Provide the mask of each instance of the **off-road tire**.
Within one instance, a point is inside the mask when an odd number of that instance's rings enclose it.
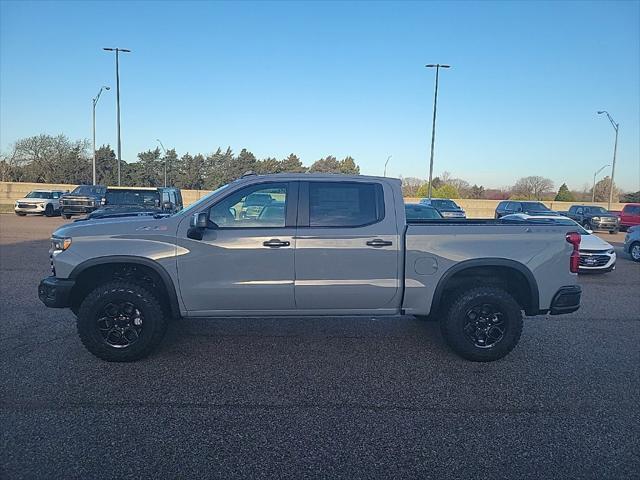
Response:
[[[112,281],[99,286],[86,296],[80,305],[77,316],[77,330],[82,342],[89,352],[104,360],[112,362],[132,362],[143,358],[150,354],[161,342],[167,327],[167,315],[156,296],[146,288],[134,283],[123,281]],[[127,302],[132,304],[142,313],[143,319],[142,330],[136,342],[124,348],[116,348],[107,343],[98,329],[98,320],[106,305],[116,302]]]
[[[471,361],[484,362],[494,361],[502,358],[512,351],[518,343],[521,335],[523,324],[521,307],[510,294],[500,287],[486,286],[481,286],[459,291],[452,296],[445,315],[440,321],[441,332],[445,341],[453,351],[463,358]],[[490,347],[478,347],[465,332],[465,326],[469,323],[468,314],[479,305],[494,305],[501,314],[500,318],[504,324],[504,332],[500,340]]]

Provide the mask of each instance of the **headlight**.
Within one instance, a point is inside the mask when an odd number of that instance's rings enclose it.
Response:
[[[51,239],[51,246],[53,251],[61,252],[67,250],[71,246],[72,240],[70,237],[60,237],[52,236]]]
[[[600,217],[592,217],[592,220],[595,221],[599,221],[600,219]]]
[[[606,252],[609,254],[614,254],[615,250],[613,249],[611,249]]]

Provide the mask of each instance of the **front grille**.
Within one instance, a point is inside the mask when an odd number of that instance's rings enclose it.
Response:
[[[61,200],[61,204],[67,206],[92,206],[94,202],[86,200],[80,200],[66,199],[62,201]]]
[[[611,258],[607,255],[582,255],[581,253],[580,258],[579,265],[585,267],[601,267],[605,265],[609,262]]]
[[[33,209],[37,208],[37,206],[36,204],[28,203],[18,203],[18,207],[20,208],[29,209]]]

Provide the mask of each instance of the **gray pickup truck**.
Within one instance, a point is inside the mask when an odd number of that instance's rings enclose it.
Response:
[[[169,319],[184,317],[219,317],[399,315],[429,316],[439,320],[445,341],[457,354],[472,361],[492,361],[507,355],[517,344],[521,335],[523,311],[528,316],[569,313],[579,309],[581,290],[576,281],[580,236],[569,227],[532,221],[470,220],[456,219],[406,220],[400,180],[362,176],[281,174],[264,176],[248,175],[220,188],[181,211],[164,218],[136,218],[92,220],[66,225],[54,231],[50,250],[52,275],[40,281],[38,296],[48,307],[69,308],[76,314],[79,337],[90,352],[107,361],[133,361],[148,355],[161,341]],[[260,205],[245,205],[258,195],[262,198]]]

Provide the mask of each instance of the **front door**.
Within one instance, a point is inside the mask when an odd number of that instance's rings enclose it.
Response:
[[[294,309],[294,272],[295,224],[297,201],[297,184],[293,182],[267,182],[239,188],[221,199],[209,209],[210,228],[204,230],[202,240],[192,240],[185,237],[179,239],[178,267],[182,300],[190,315],[201,316],[226,314],[233,315],[249,315],[253,313],[287,311]]]
[[[374,182],[352,182],[310,181],[301,183],[295,255],[295,293],[296,307],[305,313],[322,310],[327,311],[365,313],[387,309],[389,314],[398,307],[400,291],[399,282],[400,236],[396,222],[396,212],[385,212],[385,195],[393,199],[393,194],[387,185]]]

